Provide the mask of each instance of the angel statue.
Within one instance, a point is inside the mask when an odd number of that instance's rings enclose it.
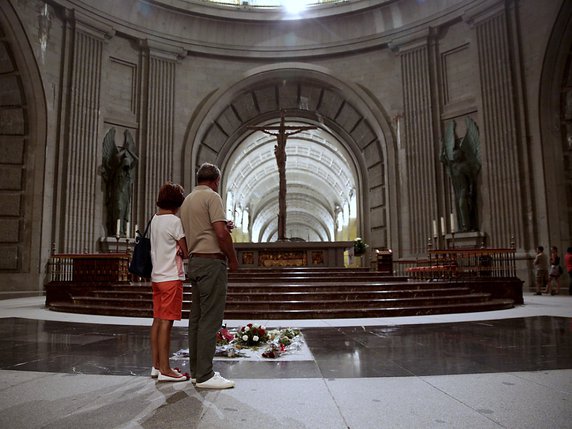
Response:
[[[444,165],[451,179],[454,191],[455,206],[457,217],[457,232],[478,231],[477,212],[477,201],[476,186],[477,176],[481,168],[480,157],[480,147],[478,131],[476,124],[471,118],[465,118],[466,132],[464,138],[457,138],[455,129],[456,125],[455,121],[451,121],[447,124],[441,152],[440,160]]]
[[[124,142],[122,147],[118,148],[115,143],[115,136],[116,130],[112,127],[107,133],[104,138],[103,145],[103,161],[101,170],[102,176],[106,185],[106,199],[107,215],[106,224],[108,236],[117,234],[118,229],[120,236],[126,236],[127,230],[127,225],[130,219],[131,209],[131,203],[132,185],[134,177],[133,171],[137,164],[138,158],[136,145],[129,130],[125,130],[124,135]]]

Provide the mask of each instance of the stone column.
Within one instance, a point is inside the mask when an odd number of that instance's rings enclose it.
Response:
[[[59,222],[57,235],[62,242],[56,247],[62,252],[94,252],[96,248],[96,238],[100,232],[95,219],[100,219],[95,214],[98,209],[95,196],[100,191],[98,187],[100,180],[97,167],[101,164],[99,133],[100,117],[100,90],[102,70],[102,54],[105,40],[113,36],[112,28],[92,21],[88,18],[69,12],[69,18],[67,32],[71,41],[68,53],[69,80],[67,86],[66,109],[66,113],[61,117],[64,141],[60,149],[59,167],[60,171],[59,199],[61,204],[57,218]]]
[[[403,248],[406,253],[417,254],[426,254],[427,240],[432,235],[431,220],[438,218],[438,205],[436,185],[436,152],[434,128],[432,70],[429,31],[422,34],[412,36],[407,39],[394,41],[393,46],[399,53],[401,61],[403,96],[403,138],[398,149],[400,153],[400,164],[405,167],[400,173],[401,189],[404,193],[400,215],[403,216],[402,231],[409,231],[408,239],[404,237]]]
[[[482,165],[482,192],[483,206],[487,212],[480,212],[482,228],[489,236],[488,246],[507,246],[511,241],[511,236],[524,237],[523,218],[522,192],[519,167],[519,155],[521,151],[517,115],[518,106],[516,101],[517,93],[511,51],[514,47],[510,42],[507,11],[504,1],[490,8],[475,10],[465,16],[468,23],[474,27],[476,37],[480,83],[481,112],[483,125],[480,134]]]
[[[158,43],[147,39],[143,45],[143,71],[144,75],[141,80],[142,88],[142,102],[140,158],[137,192],[139,199],[137,218],[140,226],[147,222],[156,210],[155,202],[160,187],[166,180],[173,180],[174,146],[175,74],[177,61],[185,56],[185,51],[179,48]]]

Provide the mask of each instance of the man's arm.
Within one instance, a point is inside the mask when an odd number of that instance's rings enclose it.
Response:
[[[227,258],[228,259],[229,271],[233,272],[238,270],[238,262],[236,254],[233,245],[232,237],[227,226],[227,221],[218,221],[212,223],[214,229],[216,234],[219,246]]]
[[[184,237],[177,241],[177,242],[180,248],[180,252],[179,257],[180,255],[183,259],[187,259],[189,258],[187,245],[185,237]]]

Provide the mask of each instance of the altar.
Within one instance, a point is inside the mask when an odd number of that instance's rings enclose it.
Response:
[[[344,252],[348,251],[353,248],[353,241],[325,242],[278,241],[279,242],[255,243],[234,243],[240,268],[265,268],[288,267],[344,267]]]

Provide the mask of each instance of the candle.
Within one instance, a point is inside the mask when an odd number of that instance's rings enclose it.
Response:
[[[440,218],[441,226],[441,231],[442,235],[445,235],[446,233],[446,229],[445,218],[443,217]]]
[[[137,237],[138,226],[139,225],[135,224],[135,232],[134,236]]]
[[[437,220],[435,219],[434,218],[432,222],[433,224],[433,237],[436,238],[438,237]]]
[[[456,231],[456,222],[455,218],[454,213],[451,213],[450,217],[451,229],[451,233],[455,233]]]
[[[130,221],[126,222],[126,238],[129,238],[130,236],[130,222],[128,222]]]
[[[116,230],[116,237],[119,237],[120,236],[120,232],[121,220],[119,219],[117,219]]]

